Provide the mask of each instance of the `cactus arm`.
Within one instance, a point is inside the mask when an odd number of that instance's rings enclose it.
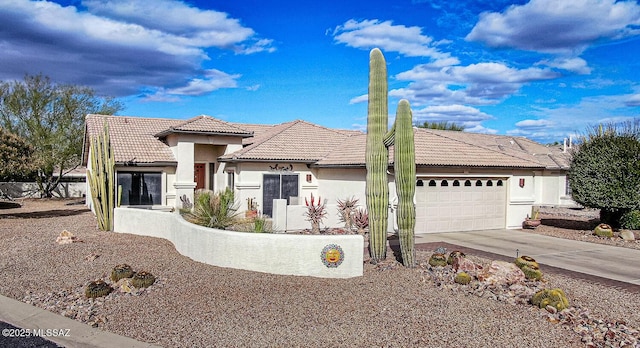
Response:
[[[388,128],[388,109],[387,94],[388,87],[386,63],[381,51],[376,48],[370,51],[368,97],[368,114],[366,148],[366,203],[369,214],[369,223],[370,239],[369,246],[372,262],[376,263],[386,258],[386,234],[388,219],[388,208],[389,196],[387,176],[386,172],[388,168],[388,150],[384,145],[383,138]]]
[[[384,135],[383,140],[384,145],[388,148],[389,147],[393,145],[395,141],[396,129],[396,122],[394,122],[391,129]]]
[[[415,264],[415,207],[414,202],[416,175],[414,138],[412,119],[412,114],[409,102],[404,99],[399,102],[395,122],[394,162],[395,182],[398,199],[397,218],[398,232],[403,262],[404,266],[412,268]]]

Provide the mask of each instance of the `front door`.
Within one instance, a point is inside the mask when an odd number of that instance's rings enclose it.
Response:
[[[196,190],[205,188],[205,164],[200,163],[196,163],[195,165],[194,163],[194,181],[196,184],[195,190],[196,188]]]

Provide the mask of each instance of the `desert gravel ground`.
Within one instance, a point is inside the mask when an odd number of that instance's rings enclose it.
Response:
[[[430,253],[418,253],[422,267],[407,269],[391,260],[375,266],[365,262],[364,277],[348,279],[324,279],[308,277],[284,276],[221,268],[195,262],[177,253],[172,244],[163,239],[97,231],[94,216],[81,205],[67,205],[67,201],[28,201],[20,209],[0,209],[0,294],[38,306],[111,332],[167,347],[266,347],[270,346],[439,347],[569,347],[606,346],[606,335],[625,335],[630,347],[639,347],[637,341],[640,324],[640,301],[630,292],[557,274],[545,273],[545,282],[538,287],[561,287],[582,317],[579,322],[557,323],[563,317],[525,304],[518,304],[490,291],[446,282],[447,274],[424,265]],[[158,282],[145,290],[129,294],[115,291],[106,297],[95,300],[86,300],[82,294],[84,284],[96,279],[107,279],[112,267],[125,262],[137,271],[146,270],[156,275]],[[59,245],[54,240],[65,229],[72,232],[81,242]],[[585,339],[585,330],[593,330],[592,338]],[[476,262],[487,264],[492,260],[475,258]],[[596,333],[599,324],[602,334]]]

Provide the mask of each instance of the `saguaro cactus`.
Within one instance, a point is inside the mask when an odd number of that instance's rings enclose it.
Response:
[[[388,221],[388,209],[389,197],[387,176],[388,158],[388,151],[384,144],[383,140],[388,128],[388,105],[387,98],[388,88],[386,62],[380,50],[376,48],[370,51],[369,67],[368,108],[367,136],[366,141],[366,203],[368,211],[370,240],[369,246],[372,263],[376,263],[386,258],[386,233]]]
[[[90,169],[86,171],[93,203],[93,207],[98,221],[98,228],[105,231],[111,231],[113,228],[113,215],[115,199],[115,194],[114,183],[115,177],[114,172],[115,162],[114,157],[110,143],[109,132],[107,124],[105,122],[103,134],[90,139],[90,156],[91,160]]]
[[[412,119],[412,113],[409,102],[403,98],[398,105],[394,127],[395,134],[394,149],[394,165],[396,192],[398,197],[397,218],[398,231],[403,262],[404,266],[412,268],[415,264],[415,207],[414,202],[416,175],[414,138]]]

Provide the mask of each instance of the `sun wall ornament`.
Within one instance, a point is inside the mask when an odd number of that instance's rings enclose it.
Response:
[[[321,259],[324,265],[329,268],[336,268],[343,262],[344,258],[344,251],[339,245],[335,244],[327,244],[323,249],[321,253]]]

